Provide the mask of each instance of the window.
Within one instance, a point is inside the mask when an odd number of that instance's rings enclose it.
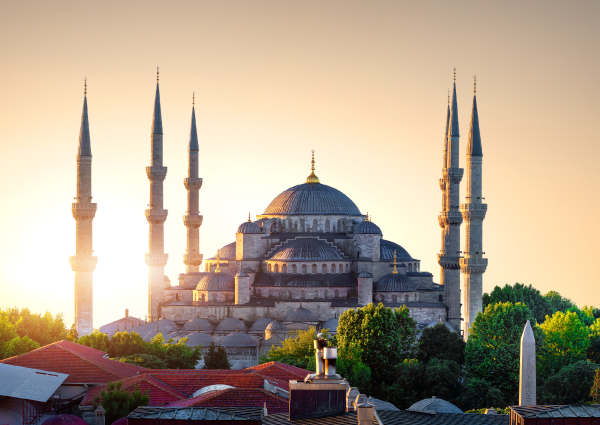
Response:
[[[325,273],[323,274],[327,273],[327,266],[328,265],[324,264],[322,266],[322,273]]]
[[[297,273],[297,266],[298,265],[294,264],[292,266],[292,271],[293,273]]]
[[[206,300],[206,295],[204,294],[202,294],[201,299],[202,302],[205,302]]]
[[[213,298],[212,296],[213,299],[213,302],[217,302],[217,294],[213,294]]]
[[[349,266],[347,263],[345,266],[345,272],[348,273],[349,271]]]
[[[331,231],[330,230],[330,220],[328,219],[326,219],[325,223],[325,227],[324,231],[327,232]]]
[[[312,230],[313,232],[317,232],[318,230],[318,223],[316,219],[314,219],[313,222],[313,226]]]
[[[262,290],[258,289],[257,289],[256,293],[257,291],[257,296],[260,297],[261,297],[261,291]]]
[[[405,295],[405,302],[408,302],[409,300],[409,295]]]
[[[300,293],[300,299],[305,299],[305,294],[304,290],[301,290]]]
[[[326,299],[329,298],[328,290],[325,290],[324,294],[324,298]]]
[[[302,273],[307,273],[307,266],[308,265],[304,264],[302,266]]]
[[[331,273],[336,273],[336,266],[337,265],[333,264],[331,266]]]
[[[380,302],[384,302],[385,300],[383,293],[381,296],[380,294]]]
[[[439,295],[439,302],[443,302],[443,295]]]
[[[276,264],[274,266],[274,272],[277,273],[279,272],[279,266],[280,265]]]
[[[284,264],[282,267],[282,273],[286,273],[288,272],[288,268],[287,265]]]
[[[180,298],[178,292],[176,295],[176,301],[180,301]]]
[[[272,271],[271,264],[268,264],[267,269],[268,272],[270,273]]]
[[[414,301],[416,302],[417,300],[417,296],[416,292],[413,296]]]
[[[341,264],[339,264],[339,273],[343,273],[343,265]]]
[[[398,299],[397,301],[397,295],[392,295],[392,301],[393,303],[397,303]]]
[[[312,272],[313,273],[317,273],[317,265],[315,264],[313,264],[311,268]]]
[[[293,298],[293,295],[291,290],[289,290],[288,293],[288,298],[291,299]]]
[[[411,272],[412,272],[412,263],[409,263],[408,267],[408,271]]]
[[[335,290],[335,298],[339,298],[339,290]]]

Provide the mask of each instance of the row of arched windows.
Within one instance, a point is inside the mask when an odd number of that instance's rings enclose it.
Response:
[[[302,218],[298,220],[294,219],[277,219],[276,223],[272,224],[271,231],[278,231],[283,233],[287,232],[302,233],[308,232],[319,233],[345,233],[348,223],[341,219],[331,221],[328,217],[324,222],[314,219],[312,221]]]
[[[395,294],[391,296],[391,303],[395,303],[399,302],[399,297]],[[404,302],[411,302],[409,294],[405,294],[404,297]],[[381,293],[379,297],[381,302],[385,302],[385,295]],[[417,301],[418,297],[416,293],[412,295],[414,296],[412,301]]]
[[[202,294],[194,293],[194,301],[197,301],[206,302],[208,298],[208,300],[213,302],[217,302],[218,301],[218,297],[217,293],[210,294],[208,297],[207,294]],[[229,294],[224,294],[224,302],[228,302],[232,301],[232,296]]]
[[[419,270],[418,263],[409,263],[408,266],[408,271],[411,272],[418,272]]]
[[[268,263],[267,266],[267,271],[270,273],[279,273],[281,269],[281,273],[288,273],[290,272],[296,274],[300,269],[303,274],[307,274],[309,269],[307,264],[302,264],[299,268],[297,264],[292,264],[291,267],[286,264],[281,265]],[[323,263],[320,268],[320,272],[324,274],[331,273],[349,273],[349,264],[338,264],[340,265],[332,264],[328,265]],[[319,267],[315,264],[310,265],[310,272],[314,274],[314,273],[318,273]]]
[[[264,295],[264,297],[272,298],[295,299],[293,291],[284,289],[280,290],[276,289],[268,289],[263,290],[259,289],[256,289],[256,294],[259,298]],[[318,290],[314,290],[312,295],[316,298],[321,298],[328,299],[331,297],[338,298],[346,296],[347,297],[351,297],[351,290],[341,290],[337,289],[332,291],[326,290],[322,291]],[[307,293],[310,291],[300,290],[299,295],[299,299],[306,299]]]

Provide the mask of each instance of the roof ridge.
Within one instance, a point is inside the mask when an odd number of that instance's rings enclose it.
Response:
[[[65,341],[63,340],[59,341],[56,341],[52,343],[46,345],[30,351],[29,352],[17,355],[7,358],[0,360],[0,363],[3,363],[7,361],[7,360],[11,360],[19,358],[30,354],[39,351],[41,351],[50,347],[56,345],[60,342]],[[58,348],[62,348],[59,345]]]
[[[182,399],[187,399],[188,397],[187,395],[168,384],[151,375],[150,373],[144,373],[143,376],[145,376],[146,380],[150,381],[150,379],[163,386],[168,387],[163,389],[173,395],[178,397],[182,397]],[[141,376],[143,375],[139,375],[137,376]]]

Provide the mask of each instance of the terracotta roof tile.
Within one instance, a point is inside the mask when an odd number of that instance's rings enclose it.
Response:
[[[232,373],[228,371],[209,371],[202,369],[185,371],[188,373],[180,373],[174,370],[168,371],[153,371],[149,372],[152,376],[170,386],[190,396],[200,389],[210,385],[223,384],[232,386],[238,388],[262,388],[264,383],[264,378],[256,374],[251,374],[235,371],[236,373]],[[219,372],[227,372],[225,373],[217,373]]]
[[[280,380],[303,380],[307,374],[314,373],[309,371],[299,368],[278,362],[271,362],[248,368],[246,370],[251,370],[266,377],[268,377]]]
[[[168,407],[209,407],[213,408],[228,407],[262,407],[266,404],[268,413],[288,413],[288,400],[273,394],[263,389],[235,388],[218,391],[212,392],[190,399],[180,402],[176,402],[168,405]]]

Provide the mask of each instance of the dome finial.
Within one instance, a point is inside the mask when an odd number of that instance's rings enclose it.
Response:
[[[393,261],[394,268],[392,272],[393,274],[397,274],[398,272],[396,266],[397,266],[396,251],[397,250],[394,250]]]
[[[314,171],[315,171],[315,165],[314,154],[314,150],[312,150],[311,170],[311,174],[308,177],[306,181],[306,183],[320,183],[319,179],[316,175]]]
[[[215,273],[219,273],[221,272],[220,267],[220,251],[218,248],[217,253],[217,263],[215,271]]]

